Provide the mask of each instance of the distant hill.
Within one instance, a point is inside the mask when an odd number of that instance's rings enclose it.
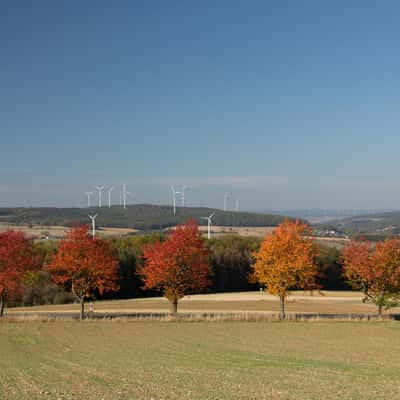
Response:
[[[178,207],[174,216],[172,206],[164,206],[141,204],[143,205],[129,205],[125,210],[120,206],[105,207],[81,208],[0,208],[0,222],[5,222],[17,224],[27,224],[48,226],[53,225],[70,226],[75,223],[89,223],[88,214],[98,214],[96,221],[97,226],[125,228],[132,228],[144,230],[153,230],[167,228],[184,222],[191,218],[196,219],[201,225],[205,225],[206,221],[199,218],[208,216],[214,211],[213,224],[223,226],[241,226],[245,227],[266,226],[276,226],[286,218],[280,215],[270,215],[242,212],[224,211],[200,207]]]
[[[358,209],[354,208],[348,209],[337,209],[315,208],[310,208],[306,209],[294,209],[272,210],[261,210],[258,212],[262,213],[275,215],[273,214],[285,215],[294,218],[298,218],[307,220],[313,223],[323,223],[329,221],[355,217],[359,216],[363,216],[386,213],[396,211],[392,209]]]
[[[386,237],[384,236],[400,235],[400,211],[395,211],[393,212],[385,212],[354,217],[331,221],[326,224],[320,224],[319,227],[331,228],[349,235],[357,235],[361,234],[364,235],[379,236]]]

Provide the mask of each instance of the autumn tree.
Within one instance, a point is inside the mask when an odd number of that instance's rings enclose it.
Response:
[[[374,248],[370,242],[364,240],[358,241],[353,241],[343,249],[342,253],[345,276],[353,287],[363,291],[365,296],[362,302],[371,302],[377,306],[379,316],[381,316],[383,310],[398,305],[400,300],[400,239],[388,239],[383,242],[377,243]]]
[[[9,230],[0,234],[0,318],[3,314],[6,299],[13,296],[17,296],[21,291],[23,284],[23,278],[27,272],[37,270],[41,264],[41,258],[34,250],[32,240],[29,239],[21,232]]]
[[[52,275],[52,279],[58,284],[62,285],[65,289],[71,291],[76,300],[80,303],[80,318],[84,319],[84,305],[85,299],[92,297],[97,291],[100,295],[107,291],[114,291],[118,289],[117,278],[118,261],[110,244],[106,241],[89,235],[87,226],[77,226],[69,231],[65,239],[61,240],[58,245],[55,253],[47,267]]]
[[[145,265],[141,270],[141,274],[144,279],[144,289],[156,289],[162,291],[164,296],[169,300],[171,307],[171,312],[176,314],[177,310],[178,300],[184,297],[185,295],[199,291],[208,287],[211,283],[209,279],[210,271],[208,260],[208,254],[196,222],[192,220],[183,225],[177,226],[175,230],[171,232],[165,241],[159,241],[145,247],[144,252]]]
[[[260,284],[265,286],[268,292],[279,297],[280,303],[280,319],[285,319],[285,301],[290,289],[296,288],[303,289],[311,289],[315,288],[317,272],[317,267],[315,261],[317,251],[312,239],[306,236],[312,232],[309,226],[298,221],[295,222],[287,220],[276,228],[272,234],[266,236],[259,250],[255,255],[255,263],[253,267],[254,272],[253,276]]]

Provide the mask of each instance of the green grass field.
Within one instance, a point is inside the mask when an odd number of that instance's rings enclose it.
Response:
[[[400,395],[400,323],[392,322],[357,323],[353,322],[273,323],[213,322],[188,323],[170,322],[139,322],[107,321],[60,322],[0,323],[0,399],[254,399],[398,399]]]

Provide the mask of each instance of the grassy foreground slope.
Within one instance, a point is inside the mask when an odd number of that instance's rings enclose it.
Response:
[[[2,375],[0,382],[0,398],[5,399],[169,399],[308,399],[398,399],[400,388],[398,373],[400,369],[400,324],[393,322],[361,323],[254,323],[99,322],[88,321],[83,323],[75,322],[40,323],[0,323],[0,368]]]
[[[7,222],[17,224],[52,225],[68,226],[77,222],[89,223],[88,214],[98,213],[96,221],[97,226],[111,227],[145,229],[160,229],[170,227],[184,222],[191,218],[197,219],[202,226],[207,222],[199,218],[215,213],[213,224],[223,226],[246,226],[250,227],[259,226],[275,226],[282,222],[285,217],[278,215],[270,215],[242,212],[225,211],[199,207],[178,207],[175,216],[171,206],[145,205],[130,205],[125,209],[119,206],[86,209],[88,208],[0,208],[0,222]]]

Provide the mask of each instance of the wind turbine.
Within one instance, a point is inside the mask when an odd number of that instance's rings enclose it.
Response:
[[[228,200],[231,196],[226,192],[225,191],[224,198],[224,211],[227,211],[228,205]]]
[[[98,192],[99,208],[103,207],[102,206],[102,191],[104,188],[104,186],[97,186],[96,189]]]
[[[126,186],[126,184],[123,184],[122,198],[123,202],[123,208],[126,209],[126,201],[127,195],[131,195],[131,193],[127,191]]]
[[[181,206],[183,209],[185,202],[185,191],[187,188],[187,186],[182,186],[181,191],[182,192],[177,192],[181,194]]]
[[[90,198],[93,193],[94,192],[85,192],[85,193],[87,197],[87,202],[88,206],[86,207],[90,208],[91,205]]]
[[[207,224],[208,228],[207,231],[208,231],[207,235],[208,239],[211,239],[211,231],[212,219],[215,214],[215,212],[214,212],[208,217],[201,217],[201,219],[207,220]]]
[[[95,220],[98,214],[94,214],[96,215],[91,216],[93,215],[88,215],[92,222],[92,235],[94,239],[95,235]]]
[[[239,210],[239,198],[236,198],[235,201],[235,212],[238,212]]]
[[[171,186],[171,190],[173,195],[173,212],[175,216],[176,212],[176,194],[180,193],[176,191],[174,187],[175,186]]]
[[[111,208],[111,194],[114,189],[114,186],[111,186],[108,190],[108,207]]]

